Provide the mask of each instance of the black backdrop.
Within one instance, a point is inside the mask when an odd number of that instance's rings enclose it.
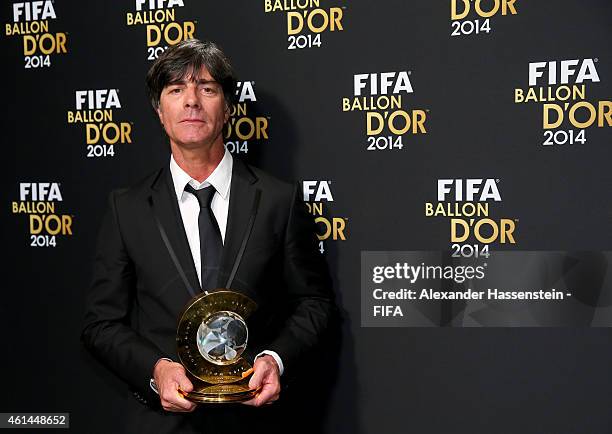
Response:
[[[503,200],[490,205],[495,218],[513,218],[517,226],[514,245],[492,243],[491,249],[605,251],[612,247],[611,157],[610,122],[579,128],[566,119],[560,127],[543,129],[543,102],[515,103],[515,88],[529,89],[529,63],[556,61],[559,81],[562,60],[578,60],[566,86],[585,85],[585,100],[594,105],[611,100],[612,78],[612,3],[606,0],[518,1],[502,15],[501,1],[472,2],[466,18],[451,20],[451,0],[351,2],[340,0],[321,0],[319,8],[341,15],[342,30],[320,32],[320,46],[288,49],[287,10],[266,12],[265,1],[205,2],[186,0],[174,8],[174,22],[193,22],[196,38],[216,40],[229,55],[241,80],[252,82],[257,101],[243,101],[247,117],[267,120],[267,137],[247,139],[248,152],[238,155],[283,178],[325,184],[333,196],[320,199],[326,218],[342,220],[344,238],[323,240],[323,246],[335,280],[335,289],[343,320],[315,361],[320,390],[305,389],[299,412],[309,423],[299,425],[291,412],[279,420],[292,431],[299,426],[315,432],[352,433],[611,433],[612,334],[605,328],[369,328],[360,326],[360,255],[362,251],[449,250],[449,219],[425,217],[424,202],[436,202],[437,179],[496,179]],[[50,3],[56,18],[47,15],[48,33],[66,33],[66,53],[33,53],[39,60],[25,59],[22,35],[13,35],[14,5],[5,1],[0,11],[5,29],[1,38],[4,71],[4,137],[3,240],[6,264],[1,306],[3,391],[0,412],[70,412],[72,432],[114,432],[121,416],[125,387],[81,349],[79,341],[84,295],[89,282],[96,233],[109,190],[131,184],[169,160],[164,137],[145,96],[144,77],[149,65],[145,24],[127,26],[126,15],[137,11],[135,2],[84,2],[57,0]],[[403,111],[423,110],[426,132],[402,134],[402,148],[369,150],[364,111],[342,111],[342,98],[354,99],[354,74],[406,71],[414,92],[401,92]],[[68,111],[76,111],[76,91],[116,88],[121,107],[112,109],[113,122],[129,124],[131,143],[115,143],[113,156],[87,157],[110,147],[102,140],[89,150],[84,123],[67,123]],[[19,195],[25,183],[57,183],[54,214],[71,216],[72,226],[69,234],[31,234],[29,212],[14,212],[14,204],[37,201],[32,195]],[[578,132],[585,130],[585,143],[544,145],[547,131]],[[577,82],[578,70],[590,59],[599,77]],[[499,12],[487,20],[474,10],[477,2],[487,11],[499,3]],[[304,28],[294,43],[316,42],[316,34]],[[548,82],[549,65],[533,88],[560,87]],[[478,19],[479,33],[452,35],[456,28],[468,33]],[[286,0],[280,6],[299,6],[302,2]],[[17,22],[26,24],[24,4]],[[322,24],[321,13],[313,23]]]

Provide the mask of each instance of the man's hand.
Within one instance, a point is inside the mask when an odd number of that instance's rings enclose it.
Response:
[[[254,372],[249,382],[249,387],[252,388],[262,387],[259,393],[251,400],[244,402],[244,404],[258,407],[265,404],[270,404],[278,399],[281,390],[280,386],[279,369],[277,364],[273,357],[269,355],[265,355],[256,359],[253,367]]]
[[[179,388],[185,392],[189,392],[193,390],[193,386],[190,380],[186,376],[184,367],[181,364],[162,359],[160,359],[154,367],[153,376],[158,389],[162,407],[167,411],[178,412],[191,412],[196,408],[196,404],[185,399],[178,390]]]

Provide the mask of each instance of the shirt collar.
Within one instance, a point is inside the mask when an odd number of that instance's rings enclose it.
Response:
[[[180,201],[185,187],[189,182],[195,189],[203,188],[211,184],[220,196],[225,200],[229,193],[233,163],[233,159],[229,151],[226,148],[224,155],[221,161],[210,175],[201,183],[190,177],[176,162],[171,154],[170,169],[177,199],[178,198]]]

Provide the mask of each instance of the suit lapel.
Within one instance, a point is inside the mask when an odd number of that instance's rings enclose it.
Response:
[[[179,262],[183,268],[187,278],[193,289],[197,292],[200,290],[200,284],[197,277],[197,274],[187,239],[175,192],[172,186],[172,180],[170,172],[167,168],[163,168],[160,173],[151,186],[151,201],[154,211],[167,234],[172,247],[177,257]]]
[[[248,225],[252,212],[252,207],[254,202],[256,189],[254,184],[258,180],[252,172],[241,160],[235,158],[233,164],[227,225],[223,251],[217,286],[221,288],[225,287],[241,245],[248,229]]]

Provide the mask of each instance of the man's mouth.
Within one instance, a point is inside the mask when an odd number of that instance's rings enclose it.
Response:
[[[206,122],[202,119],[198,118],[187,118],[180,121],[182,123],[202,123]]]

